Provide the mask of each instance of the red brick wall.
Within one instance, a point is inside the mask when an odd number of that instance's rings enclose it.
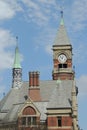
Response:
[[[68,59],[67,62],[67,66],[68,68],[72,68],[72,61]]]
[[[54,73],[53,76],[53,80],[58,80],[56,79],[60,78],[60,80],[64,80],[68,79],[69,80],[73,80],[74,76],[74,74],[72,73]]]
[[[40,90],[40,88],[29,88],[29,97],[34,101],[41,101]]]
[[[62,126],[72,126],[72,118],[70,117],[62,117]]]
[[[69,59],[64,63],[67,64],[67,68],[72,68],[72,61],[73,60]],[[60,62],[56,59],[53,60],[54,64],[54,68],[57,68],[58,70],[58,64],[60,64]]]
[[[53,80],[57,80],[59,78],[62,80],[67,80],[65,79],[72,80],[73,80],[74,76],[74,73],[70,72],[72,73],[65,72],[67,73],[59,72],[58,69],[58,64],[60,64],[58,60],[56,59],[54,59],[53,63],[54,61],[54,69],[58,71],[55,73],[53,71],[52,77],[53,75]],[[67,64],[67,68],[72,68],[72,60],[70,59],[69,58],[65,64]],[[65,69],[66,69],[66,68],[65,67]]]
[[[34,101],[41,101],[40,91],[39,84],[39,72],[37,71],[35,72],[29,72],[29,97]]]
[[[57,59],[54,59],[54,68],[58,68],[58,65],[59,63]]]
[[[60,127],[58,127],[58,118],[56,117],[48,117],[47,124],[48,124],[48,129],[51,130],[55,130],[53,129],[57,130],[70,130],[72,129],[66,128],[65,129],[63,128],[67,126],[68,128],[68,126],[71,127],[72,127],[72,118],[70,117],[66,117],[68,116],[64,117],[66,116],[62,117],[62,126]],[[53,128],[50,129],[49,127],[56,127],[58,128],[54,128],[52,129]]]
[[[49,126],[57,126],[57,118],[55,117],[48,117],[47,123],[49,128]]]

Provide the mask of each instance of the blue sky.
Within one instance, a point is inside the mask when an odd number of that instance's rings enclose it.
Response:
[[[53,68],[52,54],[52,50],[51,49],[54,42],[55,37],[58,30],[59,25],[60,21],[60,13],[61,7],[63,8],[64,12],[64,19],[70,41],[73,47],[73,65],[75,66],[76,78],[76,83],[79,89],[78,101],[79,105],[78,107],[79,115],[79,123],[80,127],[84,130],[86,130],[87,115],[86,117],[87,109],[87,68],[86,70],[87,64],[87,0],[0,0],[0,92],[1,98],[3,97],[3,93],[7,93],[11,87],[12,79],[12,67],[14,60],[14,54],[16,43],[16,36],[18,36],[18,45],[20,50],[21,56],[21,62],[23,70],[23,79],[24,81],[28,81],[28,72],[36,70],[40,71],[40,79],[43,80],[47,80],[52,79],[51,73]]]

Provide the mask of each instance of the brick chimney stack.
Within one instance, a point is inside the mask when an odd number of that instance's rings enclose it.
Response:
[[[41,101],[40,91],[39,82],[39,72],[37,71],[32,71],[34,72],[29,72],[29,97],[34,101]]]
[[[33,71],[35,72],[29,72],[29,86],[31,87],[34,86],[32,87],[36,86],[39,86],[39,72],[37,71]]]

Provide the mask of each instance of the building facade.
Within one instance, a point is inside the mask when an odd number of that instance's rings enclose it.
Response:
[[[40,73],[37,71],[29,72],[29,81],[25,82],[26,81],[22,81],[22,68],[20,64],[20,56],[19,52],[18,47],[16,47],[15,52],[15,56],[14,63],[12,71],[13,77],[12,83],[12,87],[10,91],[7,94],[0,102],[0,130],[78,130],[78,112],[77,95],[78,91],[75,82],[75,73],[72,66],[72,46],[69,40],[66,29],[64,24],[63,13],[62,11],[61,13],[61,17],[59,29],[56,35],[52,49],[53,49],[53,63],[52,80],[41,81],[39,78]]]

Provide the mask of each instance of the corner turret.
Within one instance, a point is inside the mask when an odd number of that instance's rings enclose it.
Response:
[[[77,101],[76,88],[75,80],[74,78],[72,89],[71,95],[72,103],[72,114],[73,124],[73,128],[74,130],[78,130],[78,112],[77,108],[78,110],[77,105]]]
[[[12,88],[20,88],[21,87],[22,79],[22,68],[20,62],[20,57],[18,45],[16,45],[15,51],[15,55],[13,67],[12,72],[13,70],[13,75],[12,73],[13,77],[12,84]],[[18,40],[17,36],[16,39],[17,40]]]

